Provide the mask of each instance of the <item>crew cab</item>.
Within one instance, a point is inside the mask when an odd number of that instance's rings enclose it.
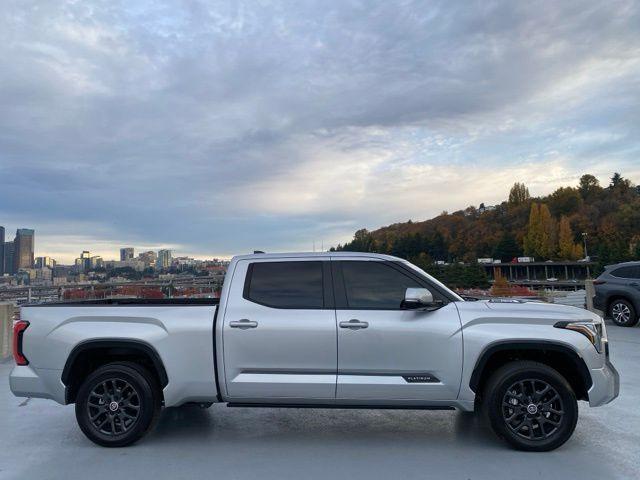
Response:
[[[238,407],[390,408],[479,410],[487,417],[494,431],[517,449],[544,451],[558,447],[571,436],[578,418],[577,400],[584,400],[594,407],[611,402],[619,393],[619,376],[610,362],[606,330],[602,317],[585,310],[561,305],[509,300],[470,301],[462,298],[413,264],[395,257],[366,253],[255,254],[233,257],[219,299],[176,299],[158,300],[116,299],[88,302],[29,305],[22,308],[15,326],[15,366],[10,375],[10,388],[16,396],[49,398],[61,404],[74,404],[78,424],[86,436],[99,445],[114,447],[133,444],[152,428],[162,408],[194,403],[206,406],[219,402]]]

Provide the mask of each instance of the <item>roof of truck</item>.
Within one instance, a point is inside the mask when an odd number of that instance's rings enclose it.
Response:
[[[354,252],[342,251],[340,252],[297,252],[275,253],[257,253],[234,256],[232,260],[237,260],[261,258],[303,258],[326,257],[370,257],[379,258],[384,260],[397,261],[405,261],[399,258],[390,255],[367,252]]]

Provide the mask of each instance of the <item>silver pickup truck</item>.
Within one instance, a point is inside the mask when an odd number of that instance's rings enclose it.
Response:
[[[260,254],[237,256],[231,261],[219,301],[205,299],[152,301],[116,299],[74,304],[66,303],[24,306],[14,328],[16,366],[9,377],[14,395],[52,399],[61,404],[74,404],[78,424],[89,439],[103,446],[126,446],[138,440],[154,426],[162,407],[220,402],[239,407],[395,408],[481,410],[497,434],[518,449],[542,451],[554,449],[569,439],[577,423],[579,399],[599,407],[618,396],[619,376],[609,360],[606,330],[602,318],[583,309],[535,302],[505,301],[466,301],[408,261],[384,255],[349,253],[315,253],[311,254]]]

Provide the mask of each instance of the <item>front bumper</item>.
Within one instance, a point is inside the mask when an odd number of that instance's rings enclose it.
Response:
[[[589,403],[591,407],[601,406],[611,402],[619,395],[620,383],[619,374],[608,358],[603,368],[597,369],[592,369],[590,372],[592,379],[592,387],[588,390]]]

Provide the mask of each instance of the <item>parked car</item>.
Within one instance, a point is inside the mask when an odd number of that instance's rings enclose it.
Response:
[[[114,447],[133,444],[154,426],[162,407],[223,402],[232,407],[298,407],[438,409],[481,410],[497,434],[518,449],[540,451],[555,449],[570,438],[578,420],[578,399],[596,407],[612,401],[619,393],[619,376],[609,359],[606,328],[599,315],[569,306],[519,301],[467,301],[409,262],[386,255],[341,252],[304,254],[258,254],[234,257],[229,266],[220,300],[111,300],[24,306],[15,325],[15,366],[10,375],[10,388],[16,396],[51,398],[61,404],[74,404],[77,422],[86,436],[99,445]]]
[[[636,325],[639,321],[640,309],[640,262],[636,261],[606,266],[604,271],[594,282],[595,290],[594,307],[600,310],[618,326],[629,327]]]

